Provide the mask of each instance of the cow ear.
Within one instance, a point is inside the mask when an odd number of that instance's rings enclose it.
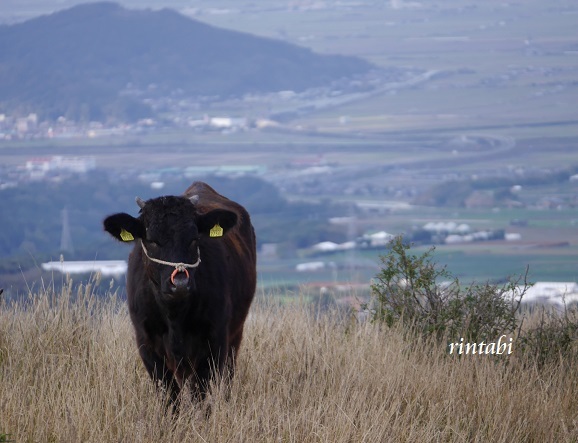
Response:
[[[109,215],[103,222],[105,232],[106,231],[119,241],[127,242],[131,242],[135,240],[135,238],[143,238],[145,233],[145,228],[141,221],[125,213],[117,213],[119,214]]]
[[[200,234],[209,236],[210,237],[221,237],[238,222],[236,213],[226,210],[218,209],[209,212],[198,217],[197,222],[197,227]]]

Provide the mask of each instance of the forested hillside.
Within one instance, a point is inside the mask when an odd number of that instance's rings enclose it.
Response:
[[[288,90],[298,91],[323,86],[341,78],[367,72],[373,65],[359,58],[316,54],[309,49],[274,40],[217,28],[189,18],[171,10],[127,10],[114,3],[81,4],[70,9],[10,26],[0,26],[0,98],[0,111],[12,114],[15,109],[39,114],[42,119],[64,117],[69,119],[86,121],[114,119],[132,121],[156,113],[144,100],[153,96],[176,96],[187,98],[202,96],[239,96],[244,94]]]
[[[69,178],[58,182],[35,182],[0,191],[4,210],[0,214],[0,270],[18,272],[20,267],[26,268],[34,262],[58,258],[60,254],[63,220],[62,211],[66,208],[72,245],[65,252],[66,259],[97,259],[126,258],[128,248],[112,241],[103,231],[101,223],[106,215],[117,212],[139,213],[134,197],[139,196],[144,199],[164,195],[179,195],[190,185],[191,180],[179,178],[167,182],[162,190],[153,190],[149,185],[134,179],[124,179],[102,172],[94,172],[82,177]],[[319,205],[287,202],[273,185],[256,178],[240,178],[210,177],[206,180],[220,193],[243,204],[249,210],[256,228],[259,245],[270,242],[284,244],[290,247],[302,247],[315,242],[329,239],[340,240],[340,233],[332,233],[327,226],[326,218],[341,213],[338,206],[327,204]]]

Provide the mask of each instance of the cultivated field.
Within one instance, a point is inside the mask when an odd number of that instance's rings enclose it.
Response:
[[[510,442],[575,442],[578,438],[578,374],[555,366],[542,371],[522,368],[515,354],[491,359],[487,356],[448,357],[445,348],[407,338],[398,330],[382,330],[373,324],[356,322],[341,314],[317,316],[303,306],[279,307],[263,302],[256,304],[248,321],[236,377],[231,385],[228,400],[224,383],[216,387],[206,405],[185,404],[177,417],[165,413],[162,397],[156,393],[138,357],[125,305],[112,296],[104,301],[95,297],[88,286],[71,293],[69,284],[62,294],[52,295],[50,290],[37,293],[31,303],[0,306],[0,441],[37,442],[205,441],[210,442]]]

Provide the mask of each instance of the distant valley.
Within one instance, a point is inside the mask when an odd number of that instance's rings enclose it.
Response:
[[[18,283],[23,281],[20,269],[34,269],[33,261],[58,258],[63,223],[60,210],[67,208],[77,258],[123,258],[127,251],[115,251],[91,237],[100,235],[99,220],[112,205],[119,210],[135,210],[134,195],[180,192],[194,179],[214,180],[215,187],[229,196],[226,184],[232,177],[257,178],[249,190],[232,185],[233,195],[250,209],[262,248],[260,268],[262,284],[310,283],[313,291],[347,282],[366,283],[374,276],[379,249],[345,249],[360,238],[402,233],[426,249],[430,241],[436,245],[436,259],[465,281],[497,281],[508,275],[519,275],[528,267],[531,281],[577,281],[578,127],[575,110],[578,97],[577,70],[576,4],[572,1],[507,3],[448,0],[429,2],[286,2],[275,0],[261,4],[251,2],[174,0],[170,6],[217,29],[234,29],[241,38],[249,33],[284,42],[282,48],[308,46],[307,54],[342,54],[362,69],[357,73],[300,90],[295,87],[234,95],[200,95],[175,89],[120,82],[121,95],[111,96],[118,112],[96,107],[115,117],[104,122],[85,105],[78,117],[63,118],[48,124],[30,108],[17,108],[23,117],[14,119],[0,111],[0,186],[3,202],[12,197],[14,210],[5,214],[2,252],[17,250],[0,263]],[[67,173],[49,166],[88,158],[98,175],[67,180]],[[132,11],[107,4],[85,6],[131,16],[181,17],[167,10]],[[123,123],[123,100],[153,114],[132,123]],[[63,6],[32,0],[26,3],[42,14]],[[426,226],[459,226],[458,232],[430,232]],[[146,1],[136,8],[161,8],[169,4]],[[243,71],[234,65],[228,77],[239,79]],[[77,11],[80,6],[43,19]],[[124,0],[125,8],[137,2]],[[37,210],[43,201],[47,210]]]

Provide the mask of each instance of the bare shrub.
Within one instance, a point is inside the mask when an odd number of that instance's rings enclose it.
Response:
[[[541,368],[553,364],[563,364],[571,367],[578,362],[578,305],[568,306],[564,305],[562,312],[555,308],[543,306],[539,307],[537,312],[533,314],[534,321],[530,320],[530,324],[522,328],[517,341],[519,347],[528,360]]]

